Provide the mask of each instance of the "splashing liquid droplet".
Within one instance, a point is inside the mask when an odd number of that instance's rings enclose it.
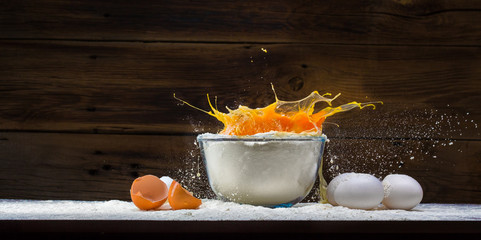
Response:
[[[322,134],[322,125],[327,117],[331,116],[337,113],[351,110],[357,107],[361,109],[368,106],[375,108],[374,103],[383,103],[381,102],[372,102],[364,103],[352,102],[333,108],[331,102],[341,95],[339,94],[332,98],[325,97],[332,94],[329,93],[322,95],[315,91],[305,98],[297,101],[282,101],[278,99],[273,86],[272,87],[276,101],[273,103],[263,108],[252,109],[248,107],[240,105],[237,109],[233,110],[227,108],[228,113],[220,112],[217,108],[212,105],[208,93],[207,98],[211,111],[207,111],[194,106],[183,100],[177,98],[174,93],[173,97],[189,106],[206,113],[214,117],[224,124],[224,128],[218,134],[242,136],[251,135],[273,131],[303,134]],[[314,112],[315,105],[320,102],[327,102],[329,106],[315,113]]]

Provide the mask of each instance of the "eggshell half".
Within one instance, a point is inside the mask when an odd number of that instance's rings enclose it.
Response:
[[[338,176],[332,180],[328,187],[328,194],[327,192],[328,201],[333,204],[355,209],[372,209],[378,206],[382,202],[384,195],[384,190],[381,181],[372,175],[361,173],[346,173]]]
[[[167,185],[156,176],[152,175],[145,175],[134,180],[132,184],[130,192],[132,201],[139,209],[144,210],[148,210],[155,209],[159,207],[164,204],[168,197],[168,190]]]
[[[182,187],[179,183],[174,180],[171,185],[169,189],[168,196],[168,200],[170,205],[173,210],[186,209],[195,209],[199,207],[202,203],[203,202],[199,199],[195,197],[188,191]]]
[[[418,205],[421,201],[423,197],[423,190],[420,184],[413,178],[407,175],[401,174],[393,174],[386,176],[382,182],[384,189],[384,196],[383,205],[391,209],[400,209],[409,210],[413,208]]]

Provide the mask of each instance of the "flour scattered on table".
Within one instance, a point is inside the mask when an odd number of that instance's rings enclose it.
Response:
[[[411,211],[399,210],[356,210],[328,204],[312,203],[299,203],[290,208],[269,208],[258,206],[246,205],[210,199],[202,199],[202,205],[196,210],[167,210],[145,211],[139,210],[132,202],[115,200],[105,201],[81,201],[59,200],[21,200],[1,199],[0,204],[0,220],[7,220],[88,220],[148,220],[205,221],[240,220],[261,221],[266,220],[283,221],[287,220],[330,221],[349,221],[354,220],[367,221],[371,220],[396,221],[414,220],[419,221],[481,221],[481,204],[420,204]]]

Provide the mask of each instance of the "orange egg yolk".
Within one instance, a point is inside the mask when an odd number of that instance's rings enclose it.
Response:
[[[242,105],[233,111],[227,107],[228,113],[224,113],[213,107],[208,94],[207,97],[211,111],[206,111],[198,108],[174,96],[175,98],[192,107],[208,114],[214,117],[224,124],[224,128],[218,134],[242,136],[273,131],[295,133],[318,134],[322,134],[322,125],[326,118],[337,113],[348,111],[357,107],[361,109],[367,106],[371,106],[375,109],[375,105],[371,103],[364,103],[352,102],[336,107],[332,107],[331,102],[341,94],[339,94],[333,98],[327,98],[329,93],[322,95],[315,91],[305,98],[297,101],[282,101],[278,99],[273,88],[276,100],[275,102],[263,108],[252,109]],[[326,102],[330,106],[314,113],[315,104],[319,102]]]

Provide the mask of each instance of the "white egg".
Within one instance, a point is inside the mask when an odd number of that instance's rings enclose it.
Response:
[[[382,182],[384,189],[384,196],[383,205],[391,209],[400,209],[409,210],[413,208],[420,203],[423,197],[423,191],[421,185],[413,178],[407,175],[401,174],[392,174],[387,176],[386,176]]]
[[[173,179],[168,176],[163,176],[159,179],[161,180],[167,185],[167,189],[169,189],[173,181]]]
[[[362,173],[344,173],[334,178],[329,184],[327,190],[327,196],[329,203],[355,209],[372,209],[378,206],[382,202],[384,195],[383,185],[379,179],[371,175]]]

